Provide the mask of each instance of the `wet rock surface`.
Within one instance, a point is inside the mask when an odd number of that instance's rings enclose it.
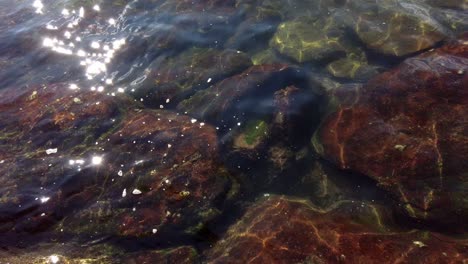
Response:
[[[243,53],[232,50],[219,51],[221,50],[193,48],[182,53],[176,57],[153,63],[152,68],[144,84],[131,94],[138,99],[143,98],[145,104],[156,106],[168,103],[176,103],[188,96],[213,84],[227,77],[243,71],[251,65],[250,59]]]
[[[231,0],[37,1],[0,4],[0,162],[0,263],[372,263],[376,262],[431,263],[463,263],[467,262],[466,222],[468,207],[466,198],[467,116],[467,39],[453,40],[467,30],[466,1],[410,0]]]
[[[251,110],[261,114],[270,111],[271,107],[272,96],[275,91],[295,83],[304,85],[307,81],[307,77],[304,71],[299,68],[285,64],[268,64],[266,65],[256,65],[249,68],[240,74],[227,78],[220,82],[202,91],[198,92],[189,98],[183,101],[177,106],[177,110],[188,114],[197,118],[210,121],[219,125],[227,125],[243,121]]]
[[[466,260],[468,243],[463,240],[456,240],[434,233],[411,230],[400,230],[392,227],[391,214],[377,205],[348,201],[344,201],[336,204],[327,210],[319,209],[306,200],[277,196],[273,196],[261,200],[249,207],[243,217],[227,231],[226,235],[207,253],[208,263],[345,263],[363,263],[386,262],[390,259],[403,262],[438,263],[460,263]]]
[[[466,40],[460,41],[406,60],[397,68],[376,77],[355,93],[350,94],[352,99],[339,106],[337,111],[326,118],[317,134],[316,148],[324,157],[333,161],[342,168],[360,172],[376,180],[381,187],[392,192],[402,203],[408,215],[418,219],[443,223],[447,227],[461,231],[466,229],[464,222],[468,207],[465,199],[467,179],[465,158],[468,154],[467,149],[466,115],[468,110],[466,106],[468,57]]]
[[[217,160],[217,142],[214,128],[193,123],[186,117],[163,110],[144,110],[125,97],[113,97],[94,92],[74,91],[63,85],[57,85],[27,89],[17,96],[9,95],[13,90],[3,90],[1,106],[2,112],[2,175],[2,232],[41,231],[55,226],[58,231],[80,235],[101,235],[112,234],[126,236],[156,236],[166,228],[177,228],[183,232],[195,232],[207,220],[216,215],[217,205],[222,205],[223,197],[230,187],[230,177]]]
[[[61,245],[49,244],[45,244],[37,247],[31,248],[29,252],[25,253],[13,248],[0,252],[0,263],[21,264],[25,263],[38,264],[63,263],[66,264],[78,264],[82,263],[97,264],[126,263],[130,264],[139,263],[143,264],[156,263],[197,263],[198,254],[195,249],[188,246],[184,246],[160,250],[145,250],[128,254],[124,254],[120,248],[110,244],[103,244],[85,247],[74,244]]]
[[[359,38],[370,48],[385,54],[397,56],[403,56],[432,47],[438,42],[444,39],[447,35],[442,26],[435,20],[430,17],[428,8],[416,4],[411,1],[396,1],[392,0],[380,1],[372,1],[348,1],[348,7],[352,10],[350,14],[354,29]]]
[[[344,32],[341,26],[336,24],[336,20],[330,19],[321,19],[305,17],[301,17],[291,21],[280,24],[277,31],[270,42],[270,46],[287,56],[300,63],[313,60],[323,60],[332,57],[338,56],[346,50],[342,40]]]

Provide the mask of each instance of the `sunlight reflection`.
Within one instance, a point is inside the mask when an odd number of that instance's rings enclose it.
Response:
[[[93,156],[91,160],[92,165],[101,165],[101,164],[103,160],[104,159],[100,156]]]
[[[84,22],[86,9],[83,6],[76,10],[63,9],[61,12],[62,18],[67,20],[64,24],[57,21],[51,21],[45,27],[51,32],[52,36],[45,36],[42,40],[42,46],[57,53],[78,58],[77,63],[84,68],[85,80],[96,82],[91,84],[98,88],[90,89],[99,92],[103,92],[105,88],[99,85],[112,86],[113,82],[112,78],[107,77],[108,73],[108,67],[115,55],[116,51],[122,48],[126,43],[125,38],[119,37],[120,38],[113,37],[110,39],[105,39],[112,33],[106,33],[106,28],[115,27],[117,23],[116,18],[108,18],[106,24],[99,24],[99,22],[90,25],[98,28],[103,31],[99,39],[95,39],[97,34],[93,34],[93,39],[86,41],[87,36],[89,36],[89,26],[83,26],[79,24]],[[34,1],[34,7],[41,12],[44,6],[40,0]],[[101,10],[99,4],[92,7],[91,12],[98,12]],[[124,92],[123,88],[119,88],[120,90],[115,90],[113,94],[110,90],[109,95],[115,94],[115,92]],[[69,89],[79,89],[74,83]],[[56,34],[57,31],[62,31],[62,36]],[[64,26],[60,25],[66,25],[66,31]]]
[[[35,0],[33,3],[33,7],[36,8],[36,13],[41,14],[43,14],[43,10],[42,10],[44,6],[41,0]]]

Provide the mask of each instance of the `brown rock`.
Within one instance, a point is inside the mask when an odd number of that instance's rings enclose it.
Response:
[[[326,210],[322,210],[314,206],[307,201],[277,196],[262,200],[251,206],[237,224],[233,225],[224,237],[207,252],[208,263],[380,263],[396,262],[409,263],[463,263],[468,257],[467,253],[468,245],[466,241],[453,239],[434,233],[413,230],[409,231],[399,230],[392,227],[389,214],[379,206],[365,203],[348,201],[338,203]]]
[[[378,76],[365,85],[359,92],[353,92],[353,99],[343,99],[336,112],[326,118],[317,134],[315,145],[317,150],[326,158],[335,162],[342,168],[360,172],[376,180],[380,186],[398,197],[411,217],[443,223],[453,229],[466,230],[465,218],[468,214],[468,202],[466,198],[466,189],[468,185],[467,171],[468,165],[465,161],[468,157],[468,89],[468,48],[466,40],[462,40],[457,43],[446,45],[439,49],[425,53],[420,56],[408,59],[395,69]],[[461,223],[452,226],[448,223]]]

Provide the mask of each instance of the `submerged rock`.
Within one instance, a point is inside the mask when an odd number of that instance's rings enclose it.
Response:
[[[447,37],[447,34],[441,25],[430,16],[429,11],[426,7],[408,2],[401,2],[393,0],[376,1],[374,0],[360,0],[358,1],[349,1],[347,7],[349,8],[351,17],[349,22],[361,40],[369,47],[381,53],[396,56],[403,56],[429,48]]]
[[[350,99],[343,95],[336,111],[325,119],[316,135],[314,144],[318,152],[324,157],[338,164],[341,168],[356,171],[375,179],[381,187],[393,193],[404,206],[407,214],[414,218],[440,224],[449,229],[460,231],[466,230],[467,226],[464,220],[468,215],[468,202],[466,198],[466,188],[468,184],[467,170],[468,144],[468,89],[468,48],[466,40],[460,41],[406,60],[394,70],[379,75],[357,91],[352,89]]]
[[[327,19],[323,18],[317,18],[302,17],[280,24],[277,31],[270,42],[270,46],[282,54],[293,59],[297,62],[301,63],[314,60],[321,60],[335,57],[345,53],[346,49],[343,43],[343,38],[344,32],[342,27],[331,17]]]
[[[0,205],[0,232],[43,231],[55,225],[55,229],[61,233],[68,233],[85,237],[110,235],[131,236],[151,236],[156,238],[167,230],[174,229],[177,234],[195,232],[216,215],[217,211],[230,189],[230,176],[220,164],[217,155],[217,136],[213,127],[191,122],[190,118],[162,110],[144,110],[126,97],[114,97],[95,92],[73,90],[62,84],[26,89],[21,92],[16,89],[3,89],[0,104],[1,114],[0,129],[1,188]]]
[[[100,244],[89,246],[81,246],[70,242],[65,245],[54,244],[50,243],[42,243],[33,247],[28,248],[27,252],[14,248],[9,248],[7,250],[0,252],[0,263],[19,264],[29,263],[30,264],[89,264],[110,264],[115,263],[136,264],[165,263],[169,264],[184,263],[196,263],[198,256],[197,251],[193,248],[189,246],[183,246],[165,249],[149,250],[143,250],[130,253],[126,253],[119,247],[109,244]]]
[[[366,263],[398,261],[412,263],[459,263],[467,259],[468,243],[463,240],[456,240],[431,232],[399,230],[393,227],[390,214],[381,207],[371,204],[350,201],[338,203],[326,210],[319,209],[307,201],[278,196],[274,196],[261,200],[250,207],[245,214],[237,223],[230,227],[225,236],[210,249],[207,253],[207,263]]]
[[[345,58],[341,58],[328,64],[327,67],[327,71],[336,77],[341,78],[356,79],[367,80],[374,76],[378,74],[379,67],[368,64],[367,58],[365,54],[362,50],[356,49],[353,53],[350,49]]]
[[[243,125],[234,128],[222,138],[224,144],[226,160],[230,163],[241,162],[242,166],[252,168],[247,174],[251,173],[252,183],[262,188],[267,186],[275,180],[279,180],[281,174],[295,168],[298,162],[302,160],[307,153],[306,143],[313,132],[313,128],[304,124],[312,124],[319,114],[316,95],[307,90],[298,88],[294,86],[289,86],[275,92],[272,104],[272,111],[257,119],[251,119]],[[290,179],[287,175],[285,178]],[[256,168],[260,168],[258,172]]]
[[[292,84],[305,84],[306,80],[306,74],[300,68],[289,66],[285,64],[272,64],[270,65],[257,65],[253,66],[239,74],[223,80],[212,86],[202,91],[198,92],[188,99],[181,102],[177,107],[178,110],[200,119],[206,120],[224,126],[244,121],[247,116],[251,118],[271,111],[271,106],[272,96],[275,91]]]
[[[184,52],[173,58],[169,58],[161,61],[157,61],[153,64],[144,84],[131,94],[138,99],[143,98],[145,104],[156,105],[171,103],[176,103],[188,96],[213,84],[225,78],[238,73],[251,66],[251,61],[245,54],[232,50],[221,50],[198,48],[193,48]]]

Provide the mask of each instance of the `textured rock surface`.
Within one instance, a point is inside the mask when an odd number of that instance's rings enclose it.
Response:
[[[52,86],[26,89],[19,95],[11,95],[19,91],[12,89],[3,90],[0,105],[2,119],[0,124],[1,132],[0,158],[2,162],[0,209],[1,232],[41,231],[64,219],[56,229],[62,232],[86,236],[91,234],[135,236],[148,235],[156,237],[167,228],[175,228],[180,232],[194,232],[218,212],[214,202],[219,206],[230,187],[229,175],[217,161],[217,138],[214,128],[190,122],[190,118],[167,111],[138,109],[138,105],[123,97],[114,97],[92,92],[85,92],[70,89],[66,86],[58,84]]]
[[[188,99],[181,102],[176,108],[180,111],[186,113],[192,116],[220,124],[223,123],[236,123],[243,120],[250,112],[254,115],[262,114],[266,111],[270,111],[273,94],[276,90],[280,89],[292,84],[298,83],[302,84],[306,81],[304,72],[298,68],[289,66],[285,64],[272,64],[270,65],[259,65],[253,66],[240,74],[227,78],[208,88],[197,93]]]
[[[251,66],[251,61],[245,54],[232,50],[227,50],[223,51],[211,49],[192,48],[173,58],[155,62],[151,67],[153,68],[149,73],[144,85],[134,93],[131,94],[138,99],[143,98],[145,104],[156,105],[171,103],[176,103],[185,97],[205,88],[214,83],[225,78],[238,73]]]
[[[466,160],[468,156],[468,128],[467,124],[468,104],[468,48],[466,40],[460,41],[407,60],[394,70],[379,75],[359,90],[352,90],[352,97],[343,99],[337,111],[326,118],[317,134],[315,145],[319,153],[338,164],[342,168],[360,172],[376,180],[381,187],[393,193],[404,205],[408,214],[414,218],[443,223],[447,227],[458,230],[466,230],[466,218],[468,214],[468,203],[466,196],[468,181]]]
[[[340,54],[345,53],[346,49],[343,43],[343,29],[337,23],[337,21],[331,18],[328,19],[318,18],[301,17],[294,20],[285,22],[279,25],[277,31],[270,42],[270,46],[286,56],[291,58],[300,63],[315,60],[319,60],[332,58]]]
[[[19,264],[51,264],[55,263],[62,264],[110,264],[114,263],[137,264],[164,263],[168,264],[185,263],[197,263],[198,254],[194,248],[187,246],[183,246],[172,248],[156,250],[144,250],[125,254],[121,248],[108,244],[101,244],[90,246],[81,246],[71,243],[67,243],[67,245],[45,244],[28,248],[28,253],[15,248],[9,248],[0,252],[0,263]]]
[[[273,196],[258,202],[250,207],[240,221],[229,229],[226,235],[208,253],[208,263],[376,263],[380,262],[385,263],[389,260],[406,263],[463,263],[468,257],[468,245],[466,241],[457,241],[441,235],[429,232],[397,230],[392,227],[389,214],[379,206],[357,202],[343,202],[335,204],[331,209],[321,210],[306,201],[283,197]]]
[[[385,54],[399,56],[403,56],[429,48],[445,38],[446,34],[442,26],[429,15],[429,9],[409,2],[400,2],[393,0],[376,1],[374,0],[362,0],[360,1],[349,1],[347,6],[351,11],[351,23],[360,39],[369,47]]]

